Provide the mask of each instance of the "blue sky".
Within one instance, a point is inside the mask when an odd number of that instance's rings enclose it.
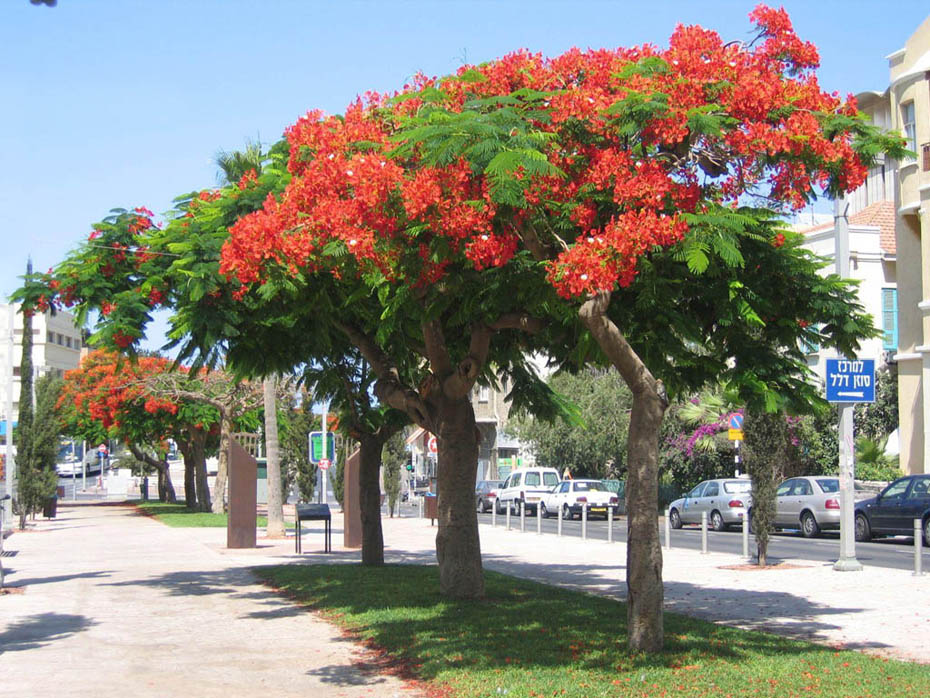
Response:
[[[360,92],[396,90],[417,70],[435,76],[524,47],[552,56],[567,49],[666,42],[677,22],[715,28],[726,39],[747,39],[752,1],[654,0],[650,3],[618,1],[551,1],[315,2],[311,0],[59,0],[57,7],[33,6],[26,0],[3,0],[0,14],[0,292],[5,296],[17,287],[29,254],[40,271],[54,265],[113,207],[145,206],[157,212],[167,210],[174,195],[216,184],[215,152],[240,148],[250,139],[271,142],[310,107],[337,113]],[[886,55],[899,48],[930,12],[926,0],[897,0],[893,5],[863,0],[785,1],[798,34],[820,48],[822,86],[843,93],[885,89],[888,79]]]

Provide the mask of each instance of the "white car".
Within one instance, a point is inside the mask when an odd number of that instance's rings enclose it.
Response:
[[[589,515],[609,516],[609,507],[613,507],[616,513],[619,501],[617,495],[611,491],[607,487],[601,480],[587,479],[563,480],[551,491],[542,498],[539,504],[540,515],[544,518],[553,515],[557,515],[561,509],[563,519],[570,519],[576,514],[580,519],[583,506],[587,505]]]
[[[497,490],[497,495],[495,507],[498,514],[502,514],[508,506],[513,513],[519,515],[521,504],[527,513],[535,512],[540,499],[559,483],[559,473],[555,468],[535,467],[527,467],[512,472],[501,486]]]

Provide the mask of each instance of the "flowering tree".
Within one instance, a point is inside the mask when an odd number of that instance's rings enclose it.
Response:
[[[95,443],[111,438],[117,438],[125,442],[135,458],[155,468],[158,473],[159,496],[162,500],[175,501],[175,494],[167,464],[159,455],[167,450],[166,440],[177,433],[178,403],[154,397],[146,389],[146,379],[150,376],[170,369],[170,361],[146,356],[133,365],[111,353],[96,351],[84,357],[79,368],[66,372],[64,386],[58,402],[68,433]],[[190,502],[194,501],[195,488],[191,487],[187,492]]]
[[[324,274],[361,280],[384,306],[380,327],[366,329],[336,320],[379,375],[375,393],[439,436],[440,522],[437,545],[442,591],[461,598],[481,594],[480,556],[473,518],[462,506],[475,474],[474,419],[466,396],[494,357],[516,373],[524,369],[513,353],[519,332],[532,337],[560,361],[609,361],[633,391],[629,447],[629,640],[634,649],[661,647],[661,557],[657,526],[657,438],[668,395],[718,379],[748,404],[803,409],[817,398],[797,343],[802,338],[851,352],[872,327],[846,281],[821,274],[821,265],[781,226],[773,209],[801,207],[821,190],[833,195],[858,187],[877,152],[900,152],[900,141],[883,136],[857,116],[854,102],[821,91],[814,74],[818,52],[794,34],[786,13],[759,6],[751,15],[759,34],[751,43],[730,42],[701,27],[677,27],[668,46],[568,52],[551,60],[522,51],[441,79],[418,78],[395,96],[368,94],[336,118],[311,111],[288,130],[291,180],[284,193],[235,225],[223,253],[223,269],[247,286],[284,275],[305,280]],[[419,342],[410,346],[429,361],[430,377],[417,387],[400,381],[379,339],[411,318],[419,321]],[[578,335],[567,314],[573,313],[590,334]]]

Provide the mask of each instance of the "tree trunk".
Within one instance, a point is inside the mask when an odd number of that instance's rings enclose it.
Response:
[[[206,463],[206,441],[207,437],[206,433],[201,430],[196,430],[192,436],[191,441],[192,455],[195,471],[195,482],[197,497],[198,511],[203,512],[207,512],[211,511],[211,497],[209,487]]]
[[[127,447],[136,459],[156,469],[158,474],[158,483],[159,501],[176,503],[176,494],[170,476],[170,472],[166,462],[152,456],[144,451],[134,444],[128,442]]]
[[[362,530],[362,565],[375,566],[384,565],[384,550],[380,506],[380,492],[379,473],[382,459],[383,439],[370,435],[361,435],[359,439],[360,449],[359,486],[359,502]]]
[[[285,530],[283,514],[283,498],[277,416],[276,381],[273,376],[263,381],[264,414],[266,444],[267,482],[268,495],[267,506],[267,537],[272,538],[284,538]]]
[[[184,456],[184,490],[186,507],[194,511],[198,510],[197,503],[197,495],[195,481],[195,469],[193,460]]]
[[[221,425],[217,472],[213,496],[212,511],[220,514],[225,512],[225,499],[228,471],[230,440],[232,436],[233,425],[232,421],[225,413],[221,413]]]
[[[658,444],[661,425],[667,405],[662,384],[654,378],[614,323],[606,315],[611,295],[602,291],[584,303],[579,312],[580,317],[633,393],[628,442],[628,480],[626,489],[628,525],[627,570],[628,605],[628,646],[635,651],[655,652],[661,650],[664,642],[663,613],[664,593],[662,579],[662,559],[658,526]]]
[[[634,395],[629,427],[627,497],[628,536],[627,555],[628,619],[628,644],[632,650],[653,652],[661,650],[664,642],[662,611],[664,600],[662,576],[662,558],[658,522],[658,438],[666,404],[653,390]]]
[[[438,527],[436,545],[440,576],[440,590],[443,595],[455,599],[483,598],[485,592],[476,509],[474,505],[474,491],[476,480],[479,432],[476,425],[474,412],[469,397],[465,396],[456,398],[440,397],[437,402],[438,440]]]
[[[178,447],[182,454],[185,462],[185,487],[187,487],[187,469],[189,465],[192,470],[193,474],[192,488],[190,498],[186,495],[188,507],[200,512],[210,511],[210,496],[206,473],[205,448],[206,434],[201,430],[196,429],[191,431],[187,439],[179,439]]]

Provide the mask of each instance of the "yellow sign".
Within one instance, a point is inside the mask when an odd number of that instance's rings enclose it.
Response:
[[[732,428],[728,430],[728,436],[729,440],[740,441],[744,440],[744,433],[742,429],[732,429]]]

